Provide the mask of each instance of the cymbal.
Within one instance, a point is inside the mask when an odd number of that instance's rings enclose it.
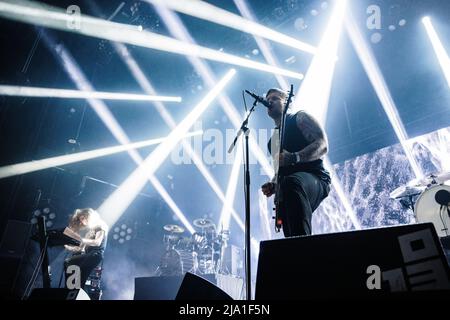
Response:
[[[207,219],[197,219],[193,221],[194,226],[202,228],[206,228],[214,226],[214,224],[211,220]]]
[[[182,233],[184,232],[184,228],[181,227],[177,225],[172,225],[168,224],[170,225],[166,225],[162,228],[165,228],[163,229],[169,232],[178,233]]]
[[[438,173],[433,176],[434,180],[439,184],[442,184],[448,181],[450,181],[450,171],[448,172],[442,172]]]
[[[401,186],[396,189],[390,193],[390,198],[395,199],[397,199],[405,197],[419,195],[425,190],[425,186]]]
[[[439,173],[431,174],[422,178],[413,180],[408,183],[409,186],[419,186],[426,187],[430,185],[443,184],[448,181],[450,180],[450,172],[441,172]]]

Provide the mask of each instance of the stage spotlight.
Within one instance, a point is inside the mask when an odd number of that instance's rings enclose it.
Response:
[[[450,87],[450,59],[438,35],[431,22],[431,18],[427,16],[422,19],[424,25],[428,36],[431,42],[436,55],[449,87]]]
[[[116,226],[113,230],[113,234],[112,237],[114,241],[115,239],[118,243],[122,244],[132,239],[133,230],[130,226],[125,223],[122,223],[120,227]]]
[[[45,224],[47,228],[51,228],[54,225],[57,215],[54,208],[50,203],[50,201],[39,202],[38,208],[34,209],[31,213],[30,223],[34,225],[38,223],[38,217],[44,217],[45,219]]]
[[[170,9],[208,21],[244,32],[288,46],[306,52],[313,54],[317,54],[317,49],[311,45],[264,26],[253,21],[242,17],[220,8],[214,6],[204,1],[190,0],[145,0],[148,2],[158,6],[164,6]],[[236,4],[239,5],[240,0],[236,0]]]
[[[93,159],[126,151],[133,150],[158,144],[164,141],[167,138],[160,138],[158,139],[154,139],[128,144],[98,149],[89,151],[54,157],[22,163],[9,165],[0,167],[0,179],[22,174],[33,172],[50,168]],[[193,136],[202,134],[201,130],[196,132],[189,133],[182,137],[187,138]]]
[[[216,98],[237,72],[232,68],[200,102],[177,126],[169,135],[144,161],[118,188],[115,192],[106,199],[98,209],[102,216],[109,225],[113,225],[122,214],[128,207],[140,191],[144,186],[149,175],[153,175],[182,137],[210,105],[212,101]],[[184,216],[177,216],[184,224],[189,226],[188,230],[194,234],[194,229]]]
[[[182,102],[181,97],[175,97],[151,95],[147,95],[123,93],[101,92],[94,92],[73,90],[49,88],[35,87],[12,86],[8,85],[0,85],[0,95],[12,96],[29,97],[63,98],[78,99],[89,99],[112,100],[146,101]]]
[[[349,13],[345,23],[346,29],[351,41],[375,91],[392,126],[402,147],[410,165],[416,178],[421,178],[423,173],[412,153],[412,148],[408,141],[408,137],[394,102],[377,62],[369,46],[366,42],[357,25],[349,9]]]
[[[67,14],[65,10],[36,2],[32,1],[21,1],[20,4],[0,2],[0,16],[13,20],[36,25],[112,41],[126,43],[147,48],[189,56],[195,56],[206,59],[257,70],[270,73],[279,74],[298,79],[303,79],[303,75],[299,73],[279,68],[240,57],[197,45],[186,43],[158,34],[147,31],[142,31],[136,26],[117,23],[80,14],[77,18],[80,23],[80,28],[74,28],[68,27],[73,17]]]

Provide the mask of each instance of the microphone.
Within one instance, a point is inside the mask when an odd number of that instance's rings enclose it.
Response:
[[[271,105],[268,101],[261,97],[247,90],[245,90],[245,92],[255,99],[258,102],[264,105],[265,107],[270,108],[271,106]]]

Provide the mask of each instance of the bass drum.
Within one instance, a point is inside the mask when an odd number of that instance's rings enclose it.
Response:
[[[180,254],[177,250],[171,249],[170,250],[166,250],[161,258],[160,264],[159,267],[159,272],[161,276],[177,276],[182,275],[183,270],[182,266],[182,262]]]
[[[439,237],[444,237],[450,235],[450,219],[449,214],[446,207],[441,208],[442,206],[435,200],[435,196],[438,191],[442,190],[450,192],[450,186],[444,185],[436,185],[425,190],[419,197],[416,202],[414,211],[417,223],[422,223],[431,222],[434,226]]]

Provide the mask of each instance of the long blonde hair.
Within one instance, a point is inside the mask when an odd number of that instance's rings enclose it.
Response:
[[[81,218],[84,217],[88,219],[88,224],[87,228],[91,230],[95,229],[99,227],[106,233],[108,232],[108,228],[107,224],[103,221],[97,211],[91,208],[86,208],[82,209],[76,209],[69,222],[69,227],[75,231],[78,231],[84,227],[81,223]]]

